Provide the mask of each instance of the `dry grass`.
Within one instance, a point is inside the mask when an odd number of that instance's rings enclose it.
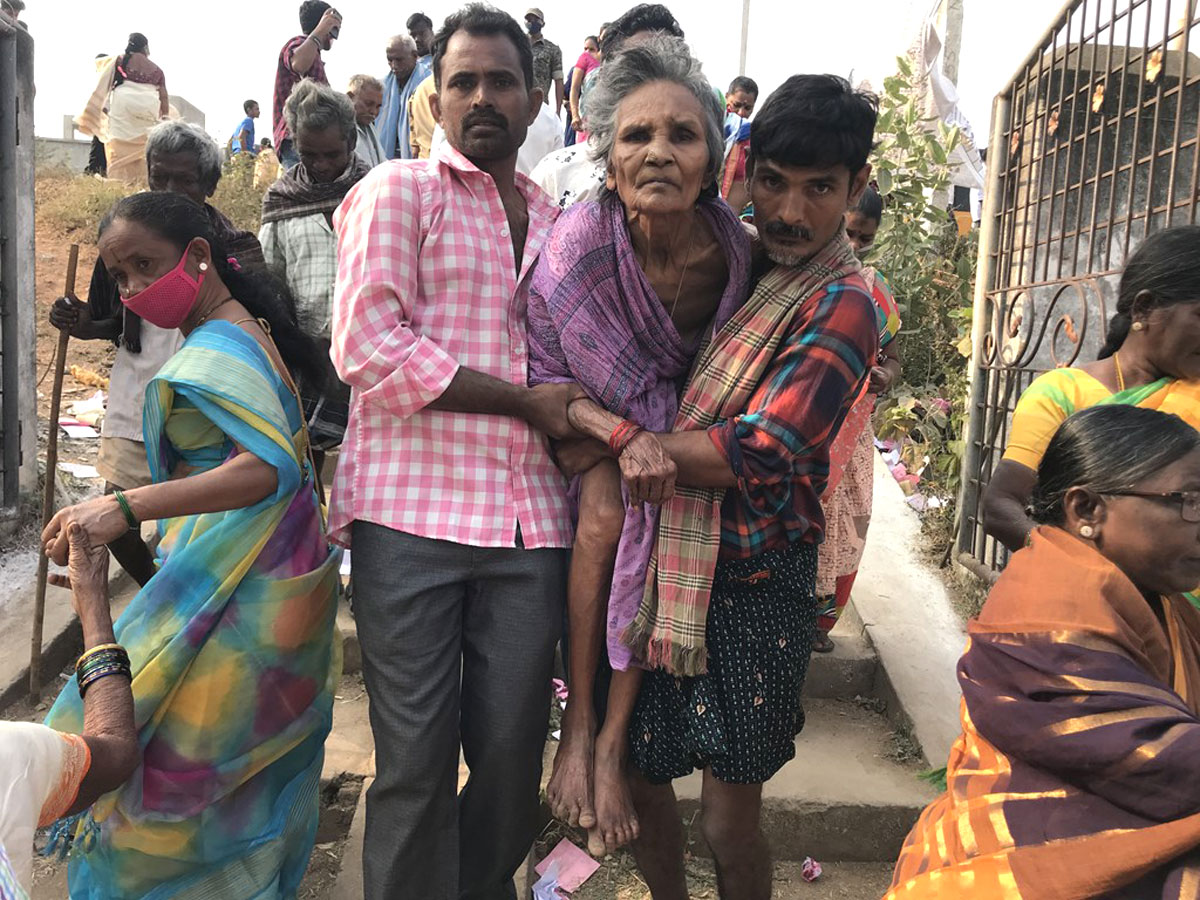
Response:
[[[237,228],[257,234],[261,223],[261,210],[264,191],[255,188],[253,183],[254,161],[248,154],[238,154],[225,164],[222,178],[210,203],[230,219]]]
[[[38,170],[35,185],[36,196],[35,221],[39,227],[55,232],[72,241],[94,245],[98,224],[103,216],[114,204],[128,193],[128,188],[121,182],[102,179],[87,175],[78,175],[60,167]]]
[[[95,243],[97,227],[104,214],[131,190],[121,182],[73,173],[63,168],[46,168],[38,171],[36,179],[36,222],[40,227],[61,235],[68,240],[90,245]],[[210,203],[228,217],[238,228],[257,233],[260,225],[263,192],[253,186],[253,160],[240,154],[226,165],[222,179]]]

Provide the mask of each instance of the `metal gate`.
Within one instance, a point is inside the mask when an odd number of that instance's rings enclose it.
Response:
[[[1195,29],[1197,0],[1070,0],[994,103],[973,323],[973,348],[958,541],[959,560],[981,574],[994,575],[1007,560],[1006,550],[983,533],[979,503],[1006,444],[1011,414],[1020,393],[1044,370],[1095,359],[1116,299],[1118,276],[1124,262],[1148,232],[1171,225],[1195,223],[1200,156],[1197,152],[1200,92],[1200,30]]]

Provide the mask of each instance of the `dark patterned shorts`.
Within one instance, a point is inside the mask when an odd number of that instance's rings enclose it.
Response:
[[[769,551],[751,559],[721,561],[717,566],[706,629],[709,668],[705,675],[681,679],[659,669],[645,674],[630,728],[631,759],[642,774],[653,783],[667,783],[698,768],[711,767],[714,776],[725,783],[748,784],[767,782],[795,753],[794,740],[805,724],[800,698],[815,635],[815,590],[817,547],[802,542],[786,550]]]

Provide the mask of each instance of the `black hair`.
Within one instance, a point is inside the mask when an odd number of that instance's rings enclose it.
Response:
[[[598,48],[599,44],[599,37],[596,35],[589,35],[585,37],[585,43],[588,41],[592,41],[596,43]]]
[[[1109,323],[1105,342],[1097,359],[1105,359],[1120,350],[1132,326],[1135,303],[1143,292],[1149,293],[1148,302],[1144,297],[1138,310],[1160,308],[1176,304],[1200,301],[1200,226],[1190,225],[1164,229],[1148,235],[1125,265],[1120,281],[1116,311]]]
[[[601,46],[602,55],[607,59],[617,52],[625,41],[637,33],[646,31],[661,32],[680,38],[684,38],[684,32],[676,19],[665,5],[654,3],[642,3],[633,7],[607,26]]]
[[[245,113],[249,114],[250,110],[253,106],[258,105],[258,101],[251,99],[244,101],[243,108]]]
[[[235,268],[220,236],[215,233],[209,216],[203,208],[182,195],[169,192],[139,192],[118,201],[104,217],[99,227],[101,237],[116,218],[138,223],[176,246],[182,253],[193,239],[204,238],[210,245],[214,270],[237,300],[255,317],[266,321],[283,361],[296,379],[318,386],[324,384],[326,368],[319,362],[322,358],[318,345],[300,329],[296,316],[294,299],[288,287],[265,267]]]
[[[807,167],[831,167],[841,163],[854,175],[863,168],[873,147],[879,99],[869,92],[855,90],[846,79],[833,75],[793,75],[770,95],[751,124],[750,165],[759,160],[771,160],[788,166]]]
[[[883,204],[881,196],[875,188],[869,185],[865,188],[857,205],[853,207],[851,211],[857,213],[865,218],[873,220],[878,224],[882,222]]]
[[[130,34],[124,51],[114,73],[114,87],[125,82],[126,78],[125,70],[128,65],[130,57],[133,53],[145,53],[148,49],[148,40],[144,34],[135,32]]]
[[[753,79],[746,76],[738,76],[732,80],[728,89],[727,94],[732,94],[740,91],[752,95],[757,98],[759,94],[759,88],[757,84]]]
[[[260,148],[273,148],[271,138],[267,137],[263,137],[260,142]]]
[[[310,34],[319,24],[326,11],[330,9],[332,5],[322,0],[304,0],[299,7],[299,20],[302,33],[306,35]]]
[[[447,17],[442,27],[434,37],[432,52],[432,66],[436,87],[441,88],[441,63],[450,40],[457,31],[464,31],[473,36],[503,36],[508,38],[517,49],[527,90],[532,88],[534,79],[532,47],[529,38],[518,22],[507,13],[483,3],[469,3],[457,12]]]
[[[1091,407],[1070,416],[1059,427],[1050,441],[1037,469],[1037,480],[1031,497],[1032,519],[1041,524],[1062,525],[1065,520],[1064,498],[1071,487],[1085,487],[1098,494],[1129,489],[1200,447],[1200,433],[1177,416],[1146,408],[1120,404],[1106,404]]]
[[[431,18],[422,12],[418,12],[410,15],[406,22],[406,29],[410,31],[418,25],[423,24],[432,30],[433,28],[433,22]]]

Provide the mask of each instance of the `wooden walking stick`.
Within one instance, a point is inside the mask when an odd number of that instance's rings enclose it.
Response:
[[[68,328],[61,328],[54,363],[54,379],[50,408],[42,516],[43,530],[54,515],[59,419],[67,350],[70,335]],[[30,696],[35,701],[40,700],[42,649],[45,603],[49,561],[43,547],[39,547],[30,665]],[[64,294],[69,297],[74,296],[79,249],[78,243],[70,246]]]

